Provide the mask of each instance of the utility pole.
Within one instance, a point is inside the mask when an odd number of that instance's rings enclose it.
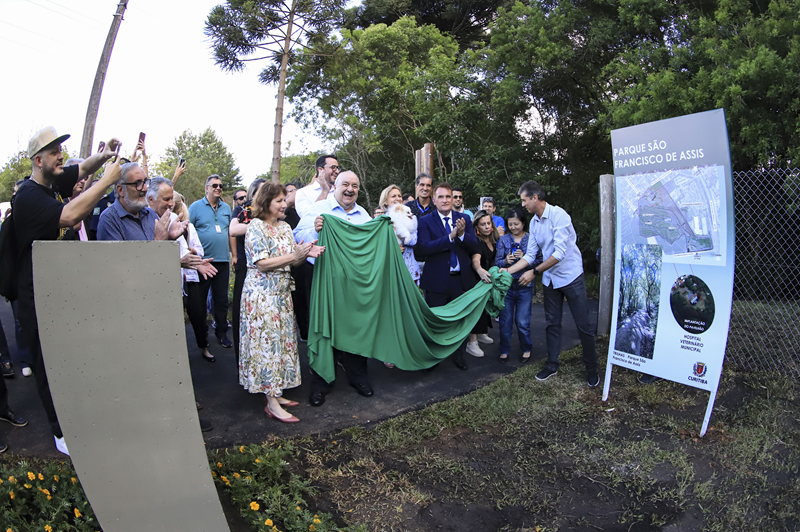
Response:
[[[80,151],[80,157],[87,158],[91,155],[92,151],[93,138],[99,107],[102,91],[111,54],[120,25],[123,19],[123,15],[128,4],[128,0],[119,0],[118,6],[111,25],[100,60],[92,89],[85,122]]]

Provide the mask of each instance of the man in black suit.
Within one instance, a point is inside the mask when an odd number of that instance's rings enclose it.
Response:
[[[478,245],[472,223],[469,217],[452,210],[452,188],[447,182],[436,185],[433,201],[436,211],[430,215],[419,218],[418,233],[418,244],[414,247],[416,259],[426,263],[420,279],[420,287],[425,290],[425,298],[429,307],[443,306],[455,299],[474,286],[476,280],[471,264],[471,257]],[[464,370],[469,369],[464,360],[462,345],[453,355],[453,361],[458,368]]]

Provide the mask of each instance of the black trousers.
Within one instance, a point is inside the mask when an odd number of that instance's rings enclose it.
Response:
[[[296,317],[301,338],[308,339],[309,326],[310,320],[310,297],[313,278],[313,265],[306,260],[299,266],[291,268],[291,274],[295,281],[295,290],[291,293],[295,310]]]
[[[425,300],[429,307],[434,307],[443,306],[456,299],[464,293],[462,284],[461,273],[450,276],[443,292],[435,292],[428,290],[425,291]],[[465,344],[467,340],[465,340],[453,354],[458,357],[462,356]]]
[[[228,296],[228,289],[230,273],[229,262],[213,262],[214,267],[219,271],[214,277],[204,279],[200,275],[199,287],[201,295],[204,299],[208,297],[209,288],[212,294],[213,311],[214,319],[216,323],[215,335],[219,339],[226,337],[228,328],[227,323],[227,314],[229,305]],[[207,334],[202,337],[207,340]]]
[[[247,274],[246,262],[240,259],[237,263],[235,270],[235,274],[232,307],[232,313],[233,341],[237,363],[238,366],[240,343],[240,319],[241,297],[243,289],[243,285]]]
[[[344,366],[345,371],[349,384],[354,385],[362,384],[369,385],[369,381],[367,363],[367,358],[354,354],[334,349],[334,358]],[[328,393],[332,388],[334,382],[328,383],[311,368],[312,379],[311,386],[311,393]]]
[[[43,359],[33,294],[20,290],[18,302],[18,315],[28,347],[32,370],[40,399],[44,407],[53,435],[59,438],[63,436],[53,402]]]
[[[193,329],[194,334],[196,338],[197,346],[202,349],[208,347],[207,305],[207,295],[201,293],[200,282],[185,282],[185,289],[187,296],[185,302],[186,311]]]

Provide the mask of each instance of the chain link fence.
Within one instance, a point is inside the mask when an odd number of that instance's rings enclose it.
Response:
[[[728,361],[746,369],[774,371],[800,380],[800,168],[733,172],[736,259],[731,324],[726,354]]]

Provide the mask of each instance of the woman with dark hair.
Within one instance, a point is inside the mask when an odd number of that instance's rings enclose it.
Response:
[[[241,301],[242,308],[240,336],[239,383],[251,393],[265,393],[265,414],[282,422],[291,423],[300,421],[282,408],[299,404],[283,397],[283,389],[298,387],[302,379],[298,353],[294,309],[290,293],[293,283],[290,273],[290,266],[299,264],[309,257],[318,257],[324,249],[313,242],[296,244],[290,226],[284,221],[286,206],[284,186],[267,181],[261,187],[252,203],[252,217],[245,235],[246,274]]]
[[[472,255],[472,265],[482,282],[491,283],[491,277],[488,271],[495,264],[496,244],[500,236],[499,232],[492,219],[492,214],[485,210],[479,210],[474,215],[473,222],[478,243],[478,247]],[[484,312],[470,335],[466,349],[467,353],[481,358],[484,354],[477,342],[489,344],[494,342],[488,335],[488,329],[491,325],[490,315]]]
[[[532,345],[530,333],[531,313],[531,304],[534,282],[533,268],[542,260],[538,262],[519,272],[512,274],[514,280],[506,295],[505,306],[500,315],[500,354],[498,359],[502,364],[508,361],[513,323],[516,322],[521,350],[520,363],[527,363],[530,359]],[[525,254],[528,245],[529,235],[526,230],[528,221],[526,216],[521,210],[513,209],[506,214],[505,223],[508,232],[502,236],[498,242],[495,265],[501,268],[507,268],[521,259]]]
[[[246,201],[242,203],[236,201],[237,197],[243,193],[239,191],[234,193],[234,201],[235,207],[232,212],[229,232],[231,255],[231,263],[234,268],[235,275],[231,314],[234,342],[234,347],[237,364],[239,359],[240,315],[240,303],[242,291],[247,270],[245,261],[244,236],[251,218],[252,200],[266,179],[258,178],[253,181],[248,188],[245,197]]]

